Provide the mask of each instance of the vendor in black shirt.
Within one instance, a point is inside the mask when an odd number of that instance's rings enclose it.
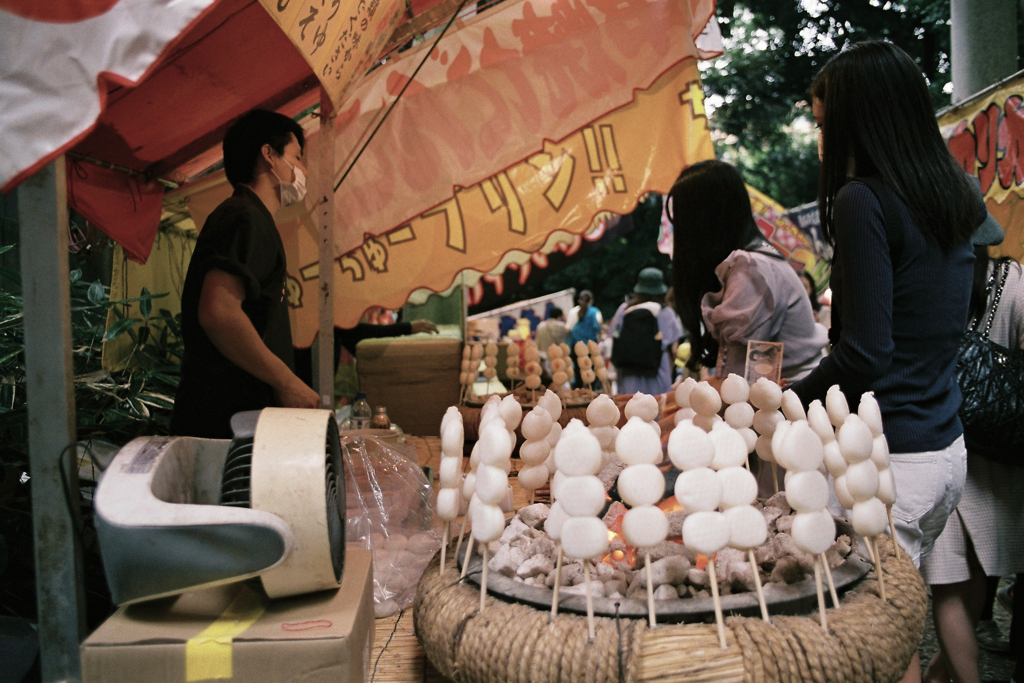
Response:
[[[319,408],[319,396],[295,374],[290,325],[285,294],[286,264],[284,248],[273,217],[278,208],[300,202],[305,194],[305,175],[301,157],[304,147],[303,129],[291,118],[266,110],[252,110],[238,119],[228,130],[223,145],[225,171],[235,193],[211,213],[201,231],[187,273],[182,296],[182,330],[185,354],[170,428],[174,434],[213,438],[231,438],[230,419],[233,413],[272,406]]]

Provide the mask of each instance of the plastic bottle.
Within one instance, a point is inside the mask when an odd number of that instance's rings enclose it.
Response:
[[[366,429],[370,428],[370,422],[372,418],[372,414],[370,406],[366,399],[366,394],[363,392],[359,392],[353,405],[351,415],[352,425],[353,429]]]
[[[376,406],[374,410],[374,414],[370,422],[370,427],[374,429],[391,429],[391,422],[387,413],[385,406]]]

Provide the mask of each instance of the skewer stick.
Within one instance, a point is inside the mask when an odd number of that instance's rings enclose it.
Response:
[[[556,564],[551,611],[550,619],[552,620],[557,616],[561,573],[563,558],[563,550],[561,542],[559,540]]]
[[[464,557],[462,571],[460,578],[464,578],[467,574],[469,561],[472,554],[474,544],[474,540],[471,535],[467,542],[467,550]]]
[[[535,490],[531,490],[530,492],[529,501],[529,505],[533,505],[535,502]]]
[[[651,630],[657,626],[653,592],[653,582],[651,568],[650,554],[649,551],[645,553],[645,566],[647,573],[646,579],[647,581],[647,595],[649,614],[649,623]]]
[[[822,559],[820,555],[815,558],[814,570],[815,574],[816,591],[817,595],[821,627],[827,631],[828,629],[826,614],[826,608],[822,582],[821,569]]]
[[[778,475],[778,468],[777,464],[774,460],[771,464],[772,466],[772,480],[775,494],[779,494]]]
[[[873,563],[875,562],[875,556],[872,547],[871,541],[866,537],[862,537],[862,540],[865,546],[869,560]]]
[[[483,565],[480,594],[480,612],[482,613],[485,608],[485,601],[487,593],[488,565],[488,545],[482,543],[483,547],[482,555]]]
[[[745,459],[744,464],[745,466],[748,471],[753,471],[751,470],[750,461],[750,454],[748,453],[746,458]]]
[[[714,607],[721,649],[727,649],[723,617],[714,563],[714,557],[708,559],[707,565],[710,581]]]
[[[883,601],[886,601],[885,586],[881,567],[880,556],[880,552],[878,547],[877,538],[873,538],[872,541],[874,545],[874,559],[875,569],[878,581],[880,596]]]
[[[443,525],[443,532],[441,544],[441,553],[439,571],[439,576],[443,576],[445,568],[446,558],[446,552],[449,541],[449,534],[450,522],[445,521]]]
[[[828,562],[824,553],[819,555],[827,583],[834,608],[839,608],[840,605],[837,592]]]
[[[756,591],[763,619],[767,624],[771,624],[766,603],[755,557],[754,551],[751,547],[748,551],[748,556],[752,571],[755,583]]]
[[[584,560],[583,565],[584,566],[585,578],[586,600],[589,642],[595,641],[595,624],[593,604],[593,600],[591,592],[591,581],[589,560]]]
[[[887,508],[887,513],[889,521],[890,533],[894,548],[896,558],[901,560],[901,550],[897,540],[897,534],[891,504]]]
[[[456,559],[461,548],[461,545],[463,541],[466,524],[467,515],[463,517],[462,522],[460,527],[460,531],[456,548],[455,553]]]

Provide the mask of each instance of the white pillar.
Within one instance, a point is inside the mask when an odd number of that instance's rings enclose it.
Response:
[[[951,0],[951,59],[953,90],[952,102],[956,104],[1017,71],[1017,22],[1018,2],[1014,0]]]
[[[42,681],[80,681],[79,643],[85,629],[81,550],[75,527],[79,498],[77,456],[73,444],[76,438],[70,311],[65,161],[63,155],[23,183],[18,190],[20,229],[20,253],[24,315],[24,335],[32,507]],[[69,491],[66,496],[61,470],[62,461]]]

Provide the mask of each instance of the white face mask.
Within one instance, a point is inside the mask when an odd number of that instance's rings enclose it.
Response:
[[[292,165],[282,157],[282,160],[292,169],[296,179],[290,183],[283,182],[273,169],[270,169],[279,183],[280,199],[282,207],[287,207],[302,202],[306,195],[305,175],[299,167]]]

